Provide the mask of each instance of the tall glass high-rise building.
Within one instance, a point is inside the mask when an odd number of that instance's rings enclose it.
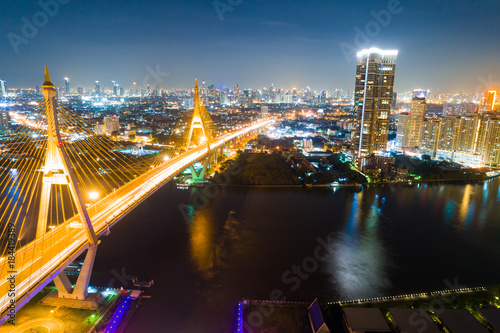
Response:
[[[356,73],[355,100],[354,110],[355,114],[355,129],[353,139],[355,154],[360,161],[366,156],[376,151],[386,150],[387,145],[391,107],[393,96],[394,80],[398,50],[382,50],[375,48],[361,50],[357,55],[358,60]]]
[[[408,114],[398,114],[397,132],[395,146],[402,149],[408,147],[408,134],[409,130],[410,118],[411,116]]]
[[[9,115],[7,111],[5,110],[0,110],[0,136],[7,136],[11,134],[11,123]]]
[[[0,80],[0,92],[2,96],[5,96],[7,93],[7,82],[3,80]]]
[[[65,94],[68,95],[70,94],[70,89],[69,80],[66,76],[66,78],[64,78],[65,82]]]
[[[426,109],[427,105],[424,97],[414,97],[412,101],[411,109],[409,126],[407,147],[411,148],[415,148],[419,146],[419,141],[421,129],[423,125],[426,113]]]

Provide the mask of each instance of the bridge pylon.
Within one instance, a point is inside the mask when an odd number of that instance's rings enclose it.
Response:
[[[87,236],[89,246],[85,260],[76,284],[74,288],[70,285],[68,278],[63,271],[54,279],[58,292],[59,297],[77,299],[85,299],[87,296],[87,289],[97,249],[97,238],[80,191],[77,185],[77,180],[71,165],[61,136],[57,111],[56,91],[55,87],[51,82],[47,66],[45,66],[45,81],[41,87],[44,98],[44,103],[46,112],[47,128],[47,148],[44,161],[42,190],[38,220],[36,238],[41,239],[46,234],[49,215],[51,193],[53,185],[68,185],[73,200],[77,209],[77,215],[80,219]]]
[[[194,101],[194,107],[193,114],[189,128],[189,130],[187,142],[186,151],[189,150],[190,145],[192,140],[195,129],[201,129],[204,138],[207,145],[208,150],[210,151],[210,147],[209,142],[211,138],[211,134],[208,133],[208,125],[202,116],[202,112],[205,111],[206,114],[205,108],[204,108],[199,94],[198,81],[196,80],[195,92]]]
[[[87,235],[88,240],[90,244],[96,244],[97,241],[96,236],[80,191],[77,185],[77,180],[72,168],[61,137],[56,107],[56,90],[50,79],[49,73],[46,65],[45,70],[45,81],[42,88],[46,113],[47,127],[47,151],[46,149],[43,171],[43,183],[36,237],[38,239],[43,237],[47,231],[47,225],[49,214],[52,185],[68,185],[72,198],[76,205],[77,211]]]

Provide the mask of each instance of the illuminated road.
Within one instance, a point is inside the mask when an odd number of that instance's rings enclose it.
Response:
[[[15,288],[17,309],[25,304],[89,246],[84,230],[78,227],[78,221],[74,218],[47,233],[43,238],[36,240],[17,250],[15,257]],[[168,161],[131,181],[92,206],[88,210],[95,232],[99,236],[107,232],[108,228],[116,223],[131,210],[167,182],[194,163],[206,157],[209,149],[203,145]],[[0,297],[0,309],[2,313],[0,320],[0,324],[8,319],[7,314],[11,298],[8,294],[11,290],[11,284],[7,279],[11,274],[7,258],[0,258]],[[271,124],[273,120],[261,121],[218,138],[211,141],[210,146],[212,150],[222,147],[226,142]]]

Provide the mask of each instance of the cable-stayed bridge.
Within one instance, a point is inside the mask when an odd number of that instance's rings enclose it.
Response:
[[[54,281],[58,291],[58,297],[82,300],[86,298],[88,285],[100,237],[108,233],[110,228],[135,207],[178,174],[191,166],[195,177],[199,176],[191,165],[205,159],[204,170],[213,157],[231,141],[258,131],[274,121],[263,120],[252,123],[216,138],[211,137],[206,125],[210,117],[201,102],[197,84],[195,90],[195,104],[187,135],[187,146],[182,148],[183,153],[177,156],[161,154],[152,159],[139,161],[119,153],[117,143],[93,133],[91,125],[55,100],[55,88],[46,69],[45,81],[42,85],[44,100],[35,116],[16,120],[22,124],[4,147],[0,161],[0,181],[1,195],[0,208],[2,235],[0,266],[0,324],[9,319],[9,312],[13,304],[17,309],[24,305],[50,282]],[[76,284],[72,285],[64,272],[65,268],[86,251],[86,257]],[[88,204],[84,193],[90,193],[97,188],[103,195],[101,200]],[[199,146],[193,145],[195,132],[199,132]]]

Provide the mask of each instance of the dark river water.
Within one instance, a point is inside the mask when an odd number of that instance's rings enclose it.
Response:
[[[482,183],[471,184],[387,185],[375,186],[356,191],[351,188],[333,189],[265,188],[228,188],[206,202],[191,190],[180,190],[168,184],[125,217],[101,243],[91,284],[132,287],[127,277],[132,275],[144,280],[154,278],[155,286],[146,292],[151,296],[136,313],[126,330],[131,333],[182,332],[233,332],[234,303],[242,298],[270,299],[272,290],[282,290],[287,300],[299,301],[351,299],[402,293],[441,290],[448,287],[444,280],[457,281],[460,285],[477,286],[500,283],[500,183],[498,179]],[[321,261],[312,258],[321,255]]]

